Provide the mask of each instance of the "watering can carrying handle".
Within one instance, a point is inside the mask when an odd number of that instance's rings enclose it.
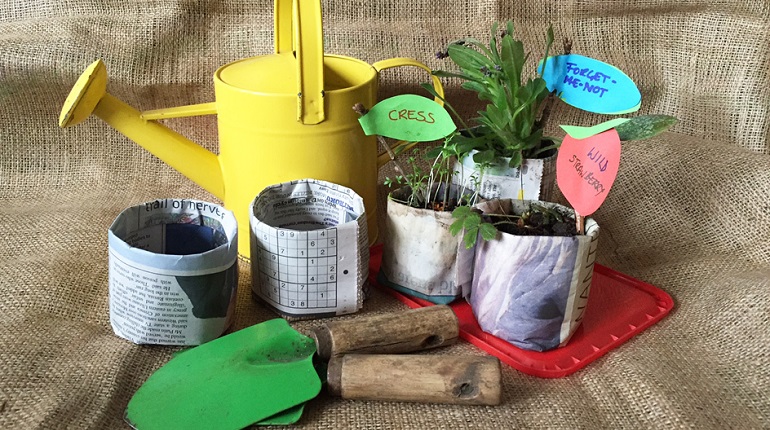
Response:
[[[432,74],[432,70],[426,65],[416,60],[410,58],[401,57],[383,60],[374,63],[373,66],[377,72],[389,68],[404,66],[412,66],[420,68],[428,72],[431,76],[433,85],[437,93],[442,98],[434,98],[435,102],[443,106],[443,102],[444,94],[443,87],[438,77]],[[403,151],[415,146],[418,142],[400,141],[390,147],[394,150],[398,149]],[[389,153],[383,153],[378,156],[378,167],[382,167],[391,160]]]
[[[323,45],[321,1],[274,0],[274,28],[275,50],[276,54],[285,53],[292,53],[296,56],[297,76],[297,119],[304,124],[317,124],[325,120],[323,93],[324,78],[323,71],[323,60],[324,56]]]

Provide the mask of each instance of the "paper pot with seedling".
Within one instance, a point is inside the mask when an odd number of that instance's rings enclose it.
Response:
[[[420,160],[426,158],[425,150],[415,150],[407,156],[406,172],[393,179],[386,179],[386,185],[397,186],[388,196],[386,215],[386,237],[383,243],[383,255],[378,281],[401,292],[441,304],[448,303],[460,297],[463,285],[471,282],[471,259],[462,260],[459,243],[460,238],[451,234],[450,227],[453,221],[452,212],[455,208],[464,207],[475,202],[475,193],[453,183],[450,167],[453,160],[452,147],[440,147],[439,154],[429,160],[430,168],[420,168]]]
[[[457,70],[451,71],[436,70],[433,74],[440,77],[462,79],[462,88],[476,93],[479,99],[487,104],[468,125],[453,111],[464,127],[452,137],[453,142],[470,149],[466,156],[458,158],[455,169],[458,173],[457,182],[472,186],[477,181],[483,198],[506,197],[550,200],[555,181],[554,159],[560,139],[544,135],[544,130],[555,95],[548,88],[540,70],[528,76],[528,62],[530,54],[526,53],[522,41],[515,38],[513,22],[508,21],[500,34],[499,23],[493,24],[489,43],[485,44],[474,38],[469,37],[450,43],[445,51],[437,53],[438,58],[449,58]],[[554,40],[553,28],[549,27],[546,34],[544,51],[546,60]],[[483,167],[483,181],[470,179],[480,177]],[[430,92],[431,85],[423,84]]]
[[[581,322],[588,298],[600,226],[592,219],[587,217],[583,234],[577,233],[574,211],[564,206],[549,202],[508,199],[493,199],[456,212],[456,223],[452,231],[468,229],[463,238],[474,237],[472,230],[476,229],[478,235],[491,240],[482,240],[475,244],[473,255],[473,276],[466,297],[482,330],[498,337],[522,349],[545,351],[565,344]]]
[[[565,136],[556,161],[558,186],[573,208],[550,202],[512,199],[493,199],[468,207],[458,207],[453,211],[454,222],[450,227],[450,232],[461,237],[465,248],[473,249],[473,279],[464,293],[482,330],[494,335],[520,348],[538,351],[544,351],[565,345],[580,325],[587,308],[600,227],[590,216],[603,202],[618,172],[622,138],[632,140],[650,137],[673,125],[672,117],[638,117],[633,119],[597,127],[601,129],[611,125],[615,127],[581,139]]]
[[[381,145],[387,150],[394,164],[395,176],[387,178],[384,183],[393,189],[388,196],[385,222],[386,234],[383,243],[383,257],[377,281],[401,292],[441,304],[450,302],[461,297],[462,285],[471,281],[470,259],[463,261],[458,260],[458,238],[448,231],[453,220],[451,211],[456,207],[475,203],[475,193],[452,183],[453,172],[451,168],[455,157],[462,155],[463,148],[444,138],[457,130],[450,116],[439,103],[414,95],[400,95],[382,101],[367,111],[360,110],[362,127],[367,134],[377,134]],[[411,141],[444,141],[441,145],[426,149],[408,149],[397,154],[382,136]],[[430,118],[430,122],[419,119]],[[398,145],[403,149],[409,145]]]

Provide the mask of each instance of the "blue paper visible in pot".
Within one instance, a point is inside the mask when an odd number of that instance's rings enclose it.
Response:
[[[126,209],[115,220],[109,230],[109,291],[110,321],[116,335],[139,344],[198,345],[218,337],[228,328],[233,318],[238,280],[237,247],[237,223],[232,212],[216,204],[186,199],[159,199]]]

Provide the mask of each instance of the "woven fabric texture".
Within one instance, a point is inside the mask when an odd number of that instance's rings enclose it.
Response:
[[[558,40],[571,38],[574,52],[611,62],[635,80],[643,95],[642,113],[674,114],[681,121],[672,131],[652,140],[624,144],[620,172],[611,194],[595,216],[602,229],[598,262],[666,290],[677,304],[670,316],[579,372],[561,379],[540,379],[503,366],[503,403],[497,407],[480,407],[342,400],[323,394],[309,403],[297,428],[405,429],[616,428],[770,429],[770,329],[770,163],[768,141],[770,134],[770,1],[624,0],[597,2],[559,1],[362,1],[323,0],[325,50],[370,62],[395,57],[412,57],[436,69],[448,66],[433,56],[451,40],[469,35],[486,39],[491,22],[512,18],[533,59],[541,54],[546,26],[552,22]],[[188,1],[0,0],[0,311],[0,429],[127,428],[122,416],[131,395],[180,348],[135,345],[114,335],[108,321],[107,228],[123,208],[164,197],[218,200],[98,119],[93,117],[74,127],[61,130],[56,123],[63,101],[84,67],[101,57],[109,70],[108,92],[141,110],[214,101],[212,75],[220,65],[245,57],[273,52],[273,2],[261,0]],[[242,260],[234,330],[276,317],[275,313],[250,298],[250,266]],[[218,150],[215,115],[169,120],[167,125],[212,151]],[[380,97],[419,90],[428,75],[414,67],[382,71]],[[360,313],[340,318],[404,311],[405,305],[375,289]],[[561,105],[553,111],[553,133],[559,124],[590,125],[607,119]],[[478,102],[447,79],[447,98],[466,115],[476,110]],[[433,354],[484,354],[463,341]],[[304,333],[324,320],[292,322]],[[379,213],[383,213],[386,188],[381,185]],[[380,180],[394,172],[388,166],[380,171]]]

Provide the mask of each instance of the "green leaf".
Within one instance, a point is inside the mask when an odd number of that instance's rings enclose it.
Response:
[[[540,78],[535,78],[519,89],[517,96],[521,103],[521,104],[512,114],[513,118],[516,118],[522,112],[530,112],[533,114],[537,114],[538,101],[544,99],[547,94],[547,89],[545,81]]]
[[[522,155],[521,151],[515,151],[512,155],[509,164],[510,167],[514,167],[515,168],[521,166],[522,162]]]
[[[479,214],[474,212],[469,212],[467,216],[465,217],[463,225],[466,230],[470,230],[470,229],[474,228],[478,229],[478,227],[481,221],[481,218]]]
[[[497,44],[498,28],[499,26],[497,22],[494,22],[491,29],[490,44],[491,58],[495,63],[500,64],[501,60],[498,50]]]
[[[446,102],[442,96],[440,96],[434,87],[431,83],[421,83],[421,87],[434,97],[439,98],[442,102]]]
[[[547,88],[547,84],[545,80],[539,77],[537,77],[529,83],[532,87],[532,92],[535,96],[546,95],[548,94]]]
[[[678,122],[676,117],[665,115],[646,115],[630,118],[630,120],[620,125],[615,128],[622,141],[641,140],[653,137],[667,130]]]
[[[493,130],[498,129],[496,130],[504,129],[507,127],[509,120],[508,111],[503,108],[501,108],[494,104],[488,104],[486,108],[486,114],[487,118],[491,121]]]
[[[463,220],[457,220],[450,225],[450,229],[449,230],[452,236],[455,236],[460,233],[463,229]]]
[[[466,74],[462,73],[449,72],[440,70],[435,70],[431,72],[431,74],[438,77],[449,78],[457,78],[470,81],[474,81],[478,78],[470,76]]]
[[[482,223],[480,226],[480,230],[482,238],[487,241],[491,240],[495,238],[497,234],[497,230],[493,224],[489,223]]]
[[[549,51],[554,41],[554,34],[552,24],[549,24],[547,32],[546,43],[546,47],[545,52],[543,58],[544,58],[543,65],[538,72],[538,74],[541,79],[546,68],[546,63],[549,57]]]
[[[486,55],[489,57],[492,57],[490,50],[478,40],[474,38],[470,37],[467,37],[463,39],[466,44],[469,44],[478,48]]]
[[[514,40],[511,35],[507,35],[502,39],[501,56],[501,65],[510,85],[511,92],[514,94],[521,85],[521,77],[523,69],[525,55],[522,41]]]
[[[476,138],[478,139],[467,139],[456,143],[455,151],[457,155],[464,155],[470,152],[475,149],[479,148],[479,142],[482,142],[484,140]]]
[[[494,97],[488,90],[487,85],[474,81],[469,80],[461,83],[461,88],[472,91],[476,92],[478,94],[478,98],[483,101],[493,101]]]
[[[561,140],[557,138],[553,137],[542,137],[541,141],[542,140],[552,141],[552,144],[547,146],[542,147],[528,153],[526,158],[538,158],[539,155],[553,149],[557,149],[561,144]]]
[[[547,30],[547,35],[546,42],[547,46],[548,46],[552,45],[555,39],[554,34],[553,28],[551,24],[549,24],[549,26]]]
[[[480,71],[483,66],[493,70],[494,65],[490,59],[472,48],[462,45],[453,44],[448,47],[448,52],[451,60],[461,68],[466,73],[472,76],[483,76]]]
[[[468,206],[459,206],[454,209],[452,213],[452,217],[459,220],[460,220],[461,223],[467,215],[471,212],[471,208]]]
[[[530,136],[525,139],[522,146],[522,154],[523,158],[535,158],[533,152],[536,152],[536,149],[539,148],[543,139],[543,130],[539,129],[531,133]]]
[[[437,158],[441,153],[444,147],[438,146],[428,150],[426,153],[425,158],[430,160],[433,159]]]
[[[496,156],[494,150],[488,149],[489,150],[480,151],[473,155],[473,159],[474,163],[479,164],[487,164],[491,163],[495,160]]]
[[[461,134],[454,134],[451,139],[451,143],[454,147],[456,155],[462,155],[466,154],[472,150],[477,149],[483,149],[485,145],[486,136],[470,137],[464,136]]]
[[[491,36],[493,39],[497,37],[497,35],[499,27],[499,23],[497,22],[493,22],[491,29]]]
[[[463,240],[466,249],[470,249],[476,244],[478,233],[478,227],[474,227],[466,230]]]
[[[516,98],[521,101],[522,106],[519,107],[519,110],[526,108],[527,101],[533,98],[532,86],[528,84],[527,85],[521,86],[516,93]]]

